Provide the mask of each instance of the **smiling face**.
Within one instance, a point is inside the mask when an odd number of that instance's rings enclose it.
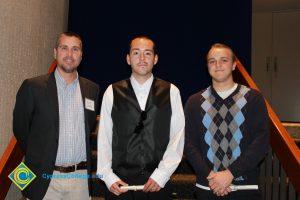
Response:
[[[231,49],[220,47],[212,47],[208,53],[207,58],[207,63],[209,74],[211,75],[213,84],[229,84],[233,83],[232,71],[234,70],[236,66],[236,62],[235,62],[233,53]]]
[[[153,67],[157,62],[159,57],[155,54],[154,49],[154,45],[153,41],[147,38],[142,37],[140,38],[135,38],[131,43],[130,51],[126,58],[128,64],[131,65],[132,71],[132,75],[139,81],[143,82],[145,81],[151,76]]]
[[[59,39],[57,46],[54,50],[54,57],[57,61],[57,65],[58,69],[64,73],[74,73],[79,65],[82,59],[82,47],[81,40],[78,38],[74,36],[69,36],[62,34]]]

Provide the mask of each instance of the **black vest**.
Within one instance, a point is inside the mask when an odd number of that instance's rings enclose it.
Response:
[[[137,175],[141,173],[152,173],[157,168],[159,163],[162,159],[163,155],[166,150],[169,140],[171,116],[172,113],[170,99],[170,83],[159,79],[154,79],[150,90],[145,109],[143,112],[140,107],[132,86],[129,80],[122,80],[112,85],[113,89],[114,100],[111,114],[113,122],[112,155],[112,170],[118,175],[126,176]]]

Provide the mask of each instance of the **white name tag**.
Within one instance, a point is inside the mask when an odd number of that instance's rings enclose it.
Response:
[[[94,105],[94,101],[87,98],[85,98],[85,108],[92,111],[95,111]]]

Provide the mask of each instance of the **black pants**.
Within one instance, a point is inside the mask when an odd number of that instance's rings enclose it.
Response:
[[[172,187],[170,182],[171,181],[167,182],[164,188],[161,188],[161,190],[157,192],[150,192],[146,193],[141,190],[137,191],[135,191],[129,190],[129,191],[118,196],[117,196],[112,193],[106,188],[105,195],[105,199],[108,200],[172,200],[171,195],[172,191]],[[143,175],[136,176],[132,177],[123,177],[119,175],[122,181],[123,181],[130,185],[144,185],[148,180],[149,176]]]
[[[200,200],[262,200],[261,193],[260,194],[259,190],[245,190],[233,191],[228,194],[228,195],[221,197],[215,195],[212,191],[206,190],[196,187],[195,186],[195,191],[197,199]]]

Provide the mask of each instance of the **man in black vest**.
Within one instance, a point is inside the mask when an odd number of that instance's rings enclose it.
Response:
[[[129,65],[131,65],[132,73],[130,79],[123,80],[110,85],[107,89],[103,97],[101,112],[101,117],[98,138],[98,168],[97,173],[105,183],[109,191],[106,195],[106,199],[171,199],[171,190],[169,182],[170,177],[177,167],[181,160],[183,151],[184,137],[184,117],[180,94],[178,88],[170,83],[153,77],[152,70],[158,59],[155,49],[155,44],[149,37],[141,36],[133,39],[130,44],[130,48],[126,58]],[[138,186],[141,188],[136,187],[130,188],[123,186]]]

